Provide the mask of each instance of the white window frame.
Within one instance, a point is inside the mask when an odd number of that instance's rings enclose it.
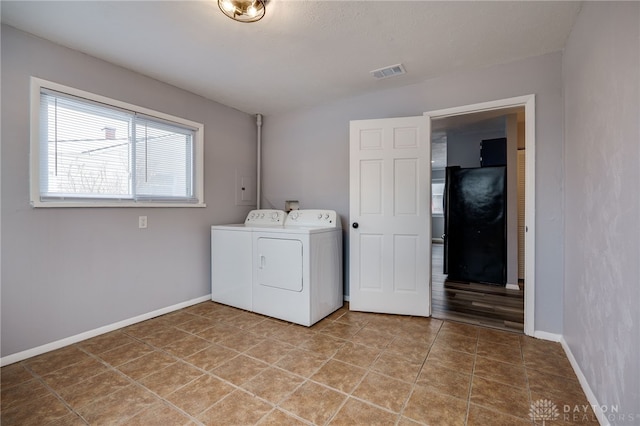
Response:
[[[206,207],[204,200],[204,125],[199,123],[106,97],[45,80],[35,77],[31,77],[30,134],[30,201],[32,206],[36,208],[47,207],[169,207]],[[119,199],[87,199],[52,200],[42,201],[40,194],[40,98],[42,89],[47,89],[55,91],[137,113],[142,114],[195,129],[194,142],[194,169],[193,173],[194,195],[197,201],[192,203],[180,202],[171,202]]]

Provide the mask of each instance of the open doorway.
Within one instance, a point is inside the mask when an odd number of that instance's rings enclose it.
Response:
[[[527,96],[499,101],[425,113],[430,125],[432,153],[432,316],[533,334],[534,264],[533,226],[529,225],[530,233],[526,233],[527,223],[533,224],[534,182],[533,177],[534,155],[534,96]],[[447,188],[445,174],[453,181],[451,172],[459,168],[463,172],[487,174],[502,169],[504,183],[504,250],[503,263],[496,268],[504,272],[504,277],[495,279],[475,278],[469,266],[462,275],[455,271],[460,259],[455,251],[458,246],[446,238],[445,218],[449,218],[449,231],[452,237],[460,222],[452,229],[452,213],[446,210]],[[488,161],[489,150],[485,148],[483,160],[480,146],[483,140],[487,146],[504,138],[504,159]],[[464,250],[468,251],[473,244],[468,236],[477,233],[473,229],[465,231]],[[500,260],[500,255],[486,263],[494,267]],[[470,256],[474,260],[487,257],[486,252]],[[488,266],[484,265],[476,270],[486,270]],[[449,198],[452,193],[449,187]],[[447,264],[452,259],[452,265]]]

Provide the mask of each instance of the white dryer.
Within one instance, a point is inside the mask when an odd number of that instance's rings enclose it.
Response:
[[[262,314],[306,326],[310,326],[343,306],[342,255],[342,232],[340,220],[335,211],[327,210],[294,210],[288,214],[283,228],[255,229],[253,233],[254,262],[253,277],[253,311]]]
[[[252,310],[252,288],[254,263],[253,258],[253,230],[262,230],[276,228],[283,228],[286,213],[281,210],[262,209],[249,212],[244,223],[212,226],[211,231],[211,300],[246,310]]]

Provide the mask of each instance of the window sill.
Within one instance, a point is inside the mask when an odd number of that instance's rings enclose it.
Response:
[[[65,202],[51,201],[46,202],[38,201],[32,201],[31,204],[33,208],[202,208],[206,207],[206,203],[172,203],[150,202],[84,202],[77,202],[63,201]]]

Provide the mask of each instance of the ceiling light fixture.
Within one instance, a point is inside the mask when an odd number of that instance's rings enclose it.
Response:
[[[265,15],[266,9],[266,4],[267,0],[218,0],[218,5],[221,11],[227,16],[235,21],[247,23],[259,21]]]

